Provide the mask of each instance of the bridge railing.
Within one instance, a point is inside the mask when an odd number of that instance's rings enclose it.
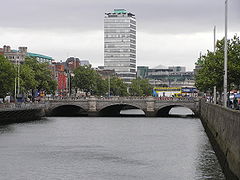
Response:
[[[161,97],[143,96],[145,97],[133,96],[120,97],[116,96],[106,97],[101,97],[89,96],[91,97],[86,97],[74,98],[76,97],[63,98],[45,99],[45,102],[67,102],[78,101],[95,100],[99,100],[116,101],[133,100],[147,100],[164,101],[196,101],[200,100],[196,97]]]
[[[199,98],[195,97],[155,97],[154,99],[158,101],[199,101]]]
[[[40,103],[12,103],[0,104],[0,111],[18,110],[36,109],[39,109],[47,107],[48,103],[42,102]]]

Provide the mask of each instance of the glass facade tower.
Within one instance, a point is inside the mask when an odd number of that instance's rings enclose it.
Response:
[[[116,74],[127,83],[136,78],[136,20],[134,14],[130,13],[123,9],[116,9],[111,13],[105,13],[104,24],[104,65],[105,69],[111,69],[115,70]]]

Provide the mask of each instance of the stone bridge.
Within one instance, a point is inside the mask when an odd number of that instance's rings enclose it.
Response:
[[[52,116],[110,116],[120,116],[120,111],[128,109],[139,109],[143,111],[147,117],[154,117],[158,116],[162,117],[169,116],[169,111],[174,107],[184,107],[188,108],[193,111],[194,115],[198,117],[199,111],[199,100],[195,98],[169,98],[165,97],[159,98],[149,97],[143,98],[121,97],[101,98],[92,97],[84,99],[73,99],[51,100],[48,101],[48,107],[45,114]]]

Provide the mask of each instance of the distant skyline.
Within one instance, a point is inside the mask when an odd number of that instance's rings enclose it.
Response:
[[[50,56],[58,61],[62,60],[64,61],[70,56],[78,57],[81,59],[88,59],[95,67],[104,64],[104,58],[103,56],[104,46],[103,20],[106,12],[111,12],[115,9],[122,8],[136,15],[137,23],[137,66],[146,65],[152,67],[160,65],[169,66],[186,66],[188,70],[192,70],[200,52],[205,53],[209,50],[213,50],[213,28],[215,24],[217,28],[217,39],[222,39],[224,35],[224,5],[225,0],[180,0],[150,0],[146,1],[142,0],[124,0],[120,1],[112,0],[104,0],[98,1],[90,0],[86,1],[78,0],[43,0],[39,1],[27,0],[13,0],[1,2],[0,21],[0,48],[4,45],[10,45],[12,49],[16,49],[20,46],[28,46],[28,51]],[[240,0],[229,0],[229,20],[228,27],[229,31],[228,38],[232,38],[234,34],[240,35]]]

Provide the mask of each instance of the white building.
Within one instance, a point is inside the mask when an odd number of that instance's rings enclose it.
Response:
[[[129,83],[136,78],[136,20],[134,14],[130,13],[123,9],[116,9],[111,13],[105,13],[104,24],[104,63],[105,69],[110,69],[115,70],[118,77],[123,78],[124,82]]]

